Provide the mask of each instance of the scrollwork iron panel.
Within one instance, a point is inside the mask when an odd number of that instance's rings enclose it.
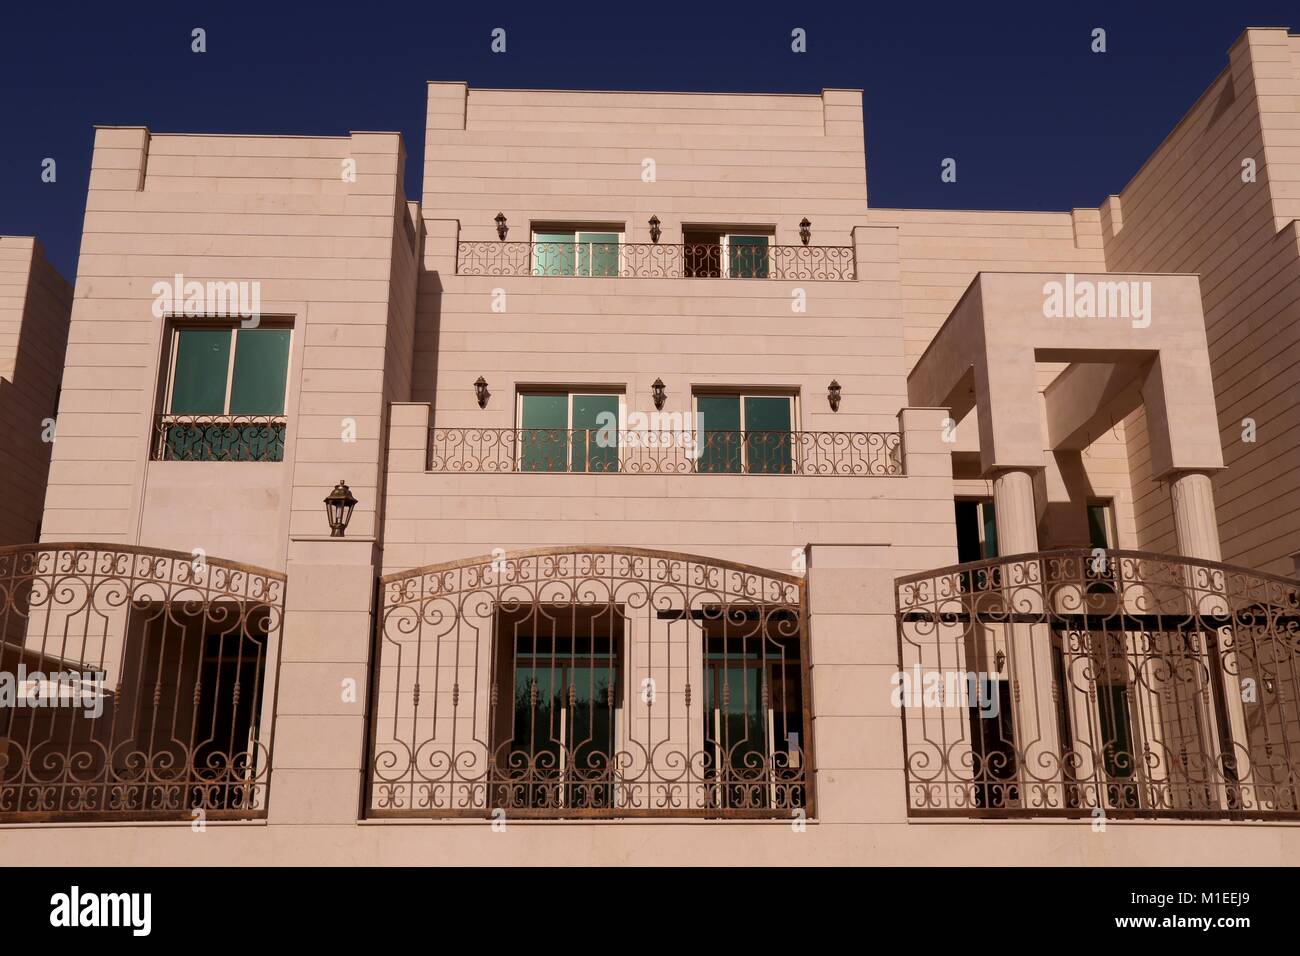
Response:
[[[1298,818],[1300,809],[1300,582],[1207,561],[1135,551],[1078,549],[1020,555],[966,564],[900,578],[896,587],[900,666],[894,698],[903,715],[909,810],[915,816]]]
[[[611,549],[550,549],[429,567],[384,577],[378,618],[368,788],[369,817],[607,817],[668,816],[793,818],[810,811],[810,716],[801,577],[662,551]]]
[[[166,414],[156,418],[152,458],[159,461],[211,461],[278,462],[283,460],[286,425],[284,416],[233,416],[229,415],[199,416]]]
[[[632,278],[706,278],[850,281],[856,279],[854,247],[846,246],[768,245],[724,250],[719,244],[607,243],[464,241],[458,243],[457,274],[469,276]]]
[[[904,475],[901,433],[883,432],[734,431],[680,432],[609,431],[598,429],[553,429],[431,428],[429,471],[459,473],[541,473],[574,472],[592,474],[712,474],[793,475],[817,477],[898,477]]]
[[[0,548],[0,821],[194,819],[197,810],[210,819],[264,817],[270,769],[270,714],[285,581],[282,575],[213,558],[125,546],[86,544],[44,544]]]

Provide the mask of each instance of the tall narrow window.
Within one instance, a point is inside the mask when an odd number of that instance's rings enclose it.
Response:
[[[803,806],[804,795],[794,783],[802,768],[803,703],[798,639],[792,635],[798,625],[789,612],[758,607],[707,609],[704,621],[704,766],[706,779],[715,782],[708,800],[713,807],[741,810]]]
[[[958,559],[961,563],[978,561],[998,556],[995,509],[992,499],[956,499],[955,506],[957,533]]]
[[[1088,588],[1088,593],[1111,593],[1115,592],[1116,572],[1115,562],[1106,556],[1097,554],[1098,549],[1105,551],[1115,547],[1113,505],[1110,500],[1087,503],[1086,507],[1089,538],[1089,545],[1094,555],[1088,560],[1085,572],[1090,582]]]
[[[495,615],[496,660],[494,682],[497,688],[493,731],[496,773],[500,789],[493,805],[552,811],[607,809],[615,805],[614,776],[622,701],[621,689],[624,618],[618,605],[590,606],[537,604],[502,606]]]
[[[615,394],[540,391],[519,393],[520,449],[520,471],[610,473],[619,471],[619,396]]]
[[[197,460],[280,461],[283,457],[285,405],[291,330],[284,328],[263,327],[254,329],[232,328],[177,329],[173,335],[171,360],[157,457],[166,460]]]
[[[695,400],[703,444],[697,467],[700,473],[789,474],[793,471],[793,443],[794,397],[787,395],[704,394],[696,394]]]
[[[620,231],[571,229],[555,227],[535,230],[533,234],[534,252],[533,274],[539,276],[568,276],[607,277],[619,275],[620,247],[622,236]]]

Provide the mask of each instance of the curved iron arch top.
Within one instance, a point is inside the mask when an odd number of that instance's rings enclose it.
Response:
[[[806,581],[803,576],[747,564],[690,553],[621,546],[563,546],[537,548],[512,551],[500,556],[490,554],[432,564],[387,574],[380,578],[381,586],[408,578],[490,564],[497,561],[553,556],[620,555],[672,561],[683,561],[740,573],[758,575],[771,580],[802,587]]]
[[[99,542],[44,542],[15,545],[0,546],[0,557],[23,552],[70,551],[101,552],[114,552],[179,560],[187,563],[195,561],[195,554],[166,549],[134,545]],[[228,570],[250,573],[283,582],[287,580],[286,574],[255,565],[205,555],[202,563]]]

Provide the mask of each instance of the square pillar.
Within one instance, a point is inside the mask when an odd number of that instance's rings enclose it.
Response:
[[[269,818],[272,823],[355,823],[360,813],[367,735],[366,712],[378,549],[373,538],[291,537],[287,568],[288,580],[277,693],[277,712],[273,744]]]

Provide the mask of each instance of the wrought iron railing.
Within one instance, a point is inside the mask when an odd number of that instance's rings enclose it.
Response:
[[[853,246],[749,245],[724,247],[719,244],[619,243],[463,241],[458,243],[458,275],[501,276],[647,278],[724,278],[851,281],[856,278]]]
[[[801,818],[811,812],[811,721],[801,577],[679,554],[620,548],[541,550],[428,567],[384,576],[377,626],[367,813],[373,817],[626,817],[653,816]]]
[[[900,671],[895,680],[894,703],[902,707],[909,809],[915,816],[1300,818],[1300,582],[1212,562],[1141,552],[1078,549],[1010,556],[911,575],[896,581]]]
[[[165,414],[157,416],[152,451],[152,459],[163,461],[206,461],[277,462],[283,460],[286,425],[284,416],[221,415],[179,415]]]
[[[0,548],[0,685],[7,690],[0,698],[0,821],[256,818],[265,816],[269,781],[271,707],[285,581],[283,575],[203,556],[126,546],[59,543]]]
[[[901,433],[885,432],[726,431],[642,432],[595,429],[539,429],[435,428],[430,431],[429,471],[461,473],[543,473],[572,472],[592,474],[722,474],[897,477],[903,475]]]

